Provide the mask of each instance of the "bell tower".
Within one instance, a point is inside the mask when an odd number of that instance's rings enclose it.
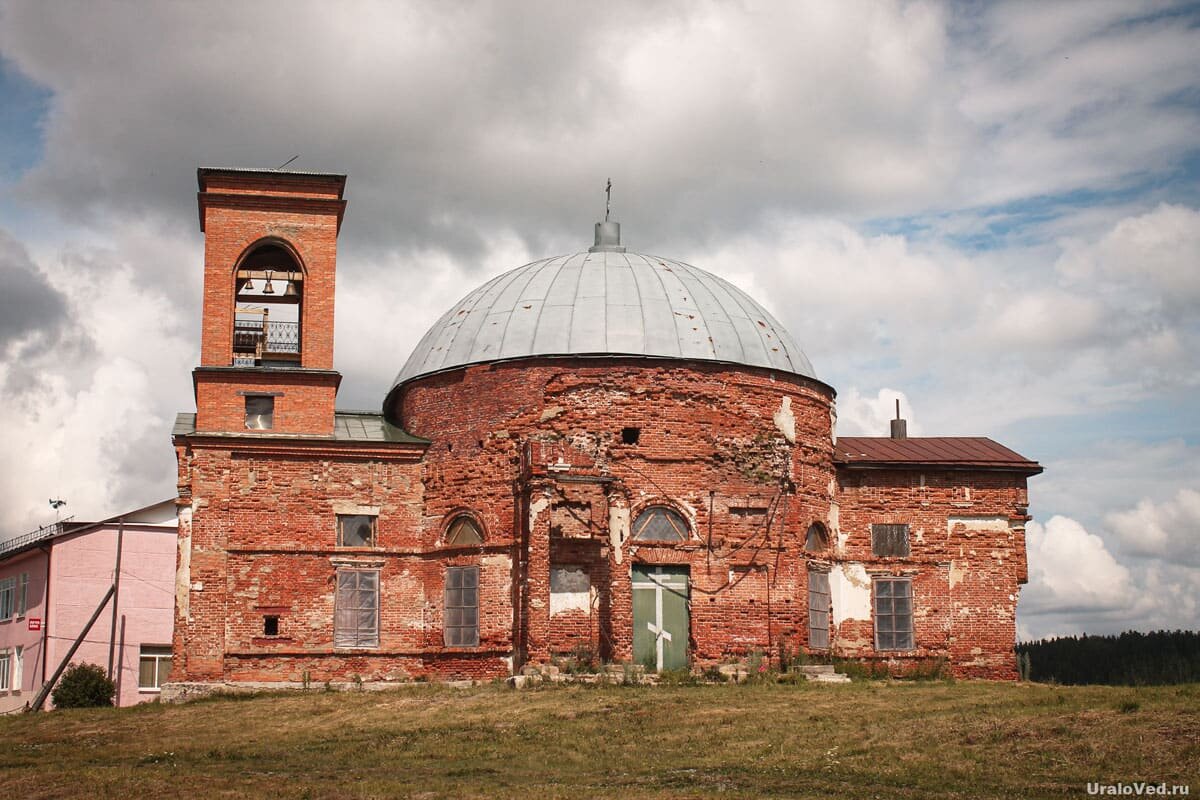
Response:
[[[333,369],[334,306],[337,238],[345,208],[343,175],[251,170],[202,168],[198,170],[200,230],[206,234],[200,365],[193,372],[197,408],[196,433],[333,436],[335,398],[341,375]]]

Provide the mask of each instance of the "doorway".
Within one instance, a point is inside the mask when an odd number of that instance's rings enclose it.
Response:
[[[657,671],[679,669],[688,667],[689,611],[689,571],[687,566],[632,565],[633,618],[633,654],[635,662]]]

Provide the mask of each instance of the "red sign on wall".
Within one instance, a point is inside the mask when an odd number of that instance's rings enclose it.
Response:
[[[28,620],[28,631],[37,631],[41,630],[41,618],[37,618],[30,617]]]

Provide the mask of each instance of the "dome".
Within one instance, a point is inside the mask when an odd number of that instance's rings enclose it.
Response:
[[[623,252],[616,223],[597,224],[597,245],[586,252],[539,260],[500,275],[471,292],[445,313],[420,341],[394,382],[393,388],[419,377],[472,364],[539,356],[639,356],[713,362],[760,367],[816,378],[809,360],[779,322],[751,297],[721,278],[684,263],[660,257]]]

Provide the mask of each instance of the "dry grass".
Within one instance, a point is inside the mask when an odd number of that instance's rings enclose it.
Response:
[[[518,692],[495,685],[465,689],[419,686],[381,693],[300,693],[117,710],[64,711],[0,719],[0,784],[14,797],[192,797],[353,798],[406,796],[555,798],[624,797],[1002,798],[1086,796],[1086,782],[1151,780],[1190,785],[1200,793],[1200,685],[1149,688],[1063,687],[1032,685],[864,682],[845,686],[788,685],[631,687],[559,687]]]

